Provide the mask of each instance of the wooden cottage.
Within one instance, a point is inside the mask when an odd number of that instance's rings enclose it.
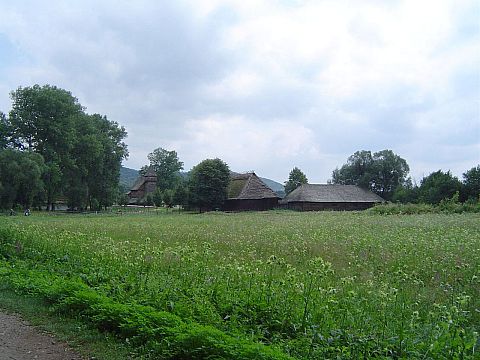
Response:
[[[146,195],[154,193],[156,189],[157,179],[156,173],[152,167],[150,167],[145,175],[139,177],[131,189],[127,194],[129,199],[129,204],[133,205],[136,204],[141,204],[145,201]]]
[[[227,199],[224,204],[223,210],[228,211],[245,211],[254,210],[258,211],[269,210],[277,207],[279,198],[276,193],[263,182],[254,172],[242,174],[232,173],[227,191]]]
[[[352,185],[309,184],[304,184],[291,192],[280,202],[281,207],[301,211],[338,210],[364,210],[384,201],[381,197],[368,190]]]

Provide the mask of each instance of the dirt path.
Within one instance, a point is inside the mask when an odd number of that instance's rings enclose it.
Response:
[[[49,334],[44,333],[30,325],[19,317],[20,316],[0,312],[0,360],[28,360],[32,359],[43,360],[79,360],[83,358],[71,350],[66,344],[59,342]]]

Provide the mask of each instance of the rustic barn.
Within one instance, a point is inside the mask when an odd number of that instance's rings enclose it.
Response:
[[[157,177],[154,170],[151,166],[147,172],[144,176],[140,176],[134,184],[130,191],[127,193],[129,200],[129,204],[140,204],[145,201],[145,197],[149,194],[153,194],[156,189]]]
[[[299,187],[287,195],[280,203],[281,207],[301,211],[338,210],[364,210],[384,201],[381,197],[368,190],[352,185],[309,184],[304,184]]]
[[[228,211],[244,211],[255,210],[260,211],[272,209],[278,205],[279,198],[276,193],[263,182],[254,172],[242,174],[232,173],[227,191],[227,199],[224,204],[223,210]]]

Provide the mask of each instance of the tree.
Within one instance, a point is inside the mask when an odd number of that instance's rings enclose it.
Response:
[[[0,112],[0,150],[15,146],[13,135],[13,130],[11,125],[5,114],[2,112]]]
[[[207,159],[202,161],[191,170],[189,181],[190,204],[194,207],[197,207],[200,211],[205,210],[210,210],[220,208],[223,204],[227,196],[227,189],[230,178],[230,173],[228,165],[217,157],[216,159]]]
[[[153,202],[156,207],[161,207],[163,202],[163,195],[161,190],[157,188],[154,192],[152,196]]]
[[[42,179],[42,173],[44,170],[44,162],[41,155],[31,152],[24,152],[12,149],[0,150],[0,182],[2,185],[0,195],[0,207],[5,208],[10,208],[17,204],[19,204],[26,208],[31,207],[35,199],[39,197],[44,190],[44,185]]]
[[[412,181],[409,177],[404,183],[397,186],[394,191],[391,199],[393,202],[408,203],[417,203],[419,199],[419,189],[417,185],[412,183]]]
[[[58,152],[63,149],[68,149],[72,138],[72,116],[83,113],[83,108],[75,97],[69,92],[54,86],[46,85],[43,86],[35,85],[33,86],[24,88],[20,87],[16,90],[11,92],[12,106],[9,117],[16,137],[21,141],[22,146],[35,151],[45,156],[51,150]]]
[[[371,188],[371,184],[373,176],[373,158],[371,152],[363,150],[356,152],[348,158],[347,163],[343,165],[340,169],[335,169],[332,174],[332,183],[336,184],[351,185],[357,185],[366,188]]]
[[[373,160],[372,173],[373,173],[372,190],[386,200],[391,200],[393,194],[396,188],[401,185],[405,185],[407,175],[409,171],[409,167],[406,160],[395,154],[390,150],[382,150],[374,154],[372,160]]]
[[[87,183],[89,191],[89,201],[95,199],[99,202],[100,206],[105,208],[113,204],[117,193],[120,174],[121,162],[128,157],[128,151],[127,146],[123,141],[127,135],[125,129],[116,122],[108,120],[107,117],[97,114],[89,115],[93,125],[94,136],[90,145],[98,154],[98,161],[96,164],[88,163],[89,174]]]
[[[420,201],[431,204],[437,204],[444,199],[449,199],[453,197],[455,193],[460,191],[462,185],[460,181],[449,172],[451,171],[443,172],[439,170],[423,178],[420,184],[419,191]]]
[[[9,114],[9,118],[14,136],[21,147],[38,153],[42,155],[48,168],[60,171],[60,182],[57,176],[49,176],[45,177],[47,192],[47,200],[50,206],[56,195],[63,190],[61,185],[66,183],[62,170],[68,168],[72,163],[70,152],[75,138],[73,122],[74,116],[79,115],[83,112],[83,108],[75,97],[68,91],[49,85],[41,86],[35,85],[31,87],[19,88],[10,94],[12,101],[12,109]],[[54,183],[47,183],[50,179]]]
[[[478,200],[480,196],[480,165],[475,166],[463,174],[463,185],[461,193],[462,193],[462,200],[474,199]]]
[[[117,204],[121,206],[126,206],[128,203],[128,195],[124,192],[123,191],[119,191],[117,199]]]
[[[173,196],[173,202],[175,205],[179,205],[183,207],[188,205],[188,201],[189,197],[188,194],[188,190],[184,183],[182,181],[176,188],[174,193]]]
[[[381,196],[387,200],[391,200],[394,192],[397,187],[405,184],[409,170],[406,160],[395,154],[390,150],[383,150],[373,154],[369,151],[362,150],[356,152],[348,158],[347,163],[343,165],[340,169],[335,169],[332,174],[332,183],[336,184],[355,185],[369,189]]]
[[[9,122],[13,138],[20,148],[40,154],[45,160],[45,170],[42,177],[45,184],[47,208],[52,209],[56,197],[61,194],[67,197],[68,205],[73,208],[97,208],[109,206],[115,201],[118,191],[117,189],[121,163],[128,155],[127,147],[123,140],[126,136],[125,128],[99,114],[89,115],[70,92],[50,85],[41,86],[35,85],[31,87],[19,88],[11,93],[12,109],[9,114]]]
[[[148,159],[151,165],[154,169],[156,173],[157,177],[157,186],[160,190],[164,191],[168,189],[173,190],[176,186],[180,180],[179,171],[183,169],[183,162],[179,161],[176,151],[169,151],[162,148],[156,148],[152,153],[148,154]],[[146,168],[148,169],[148,167],[143,167],[142,170]]]
[[[174,203],[173,199],[174,195],[174,190],[168,189],[166,189],[163,193],[163,201],[168,208],[169,208],[173,207]]]
[[[307,184],[308,180],[306,176],[299,168],[295,167],[294,167],[289,174],[288,182],[287,180],[285,183],[285,193],[288,194],[294,190],[298,187],[303,184]]]

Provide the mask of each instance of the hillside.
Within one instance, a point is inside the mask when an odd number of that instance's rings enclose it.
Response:
[[[120,170],[120,174],[119,185],[124,188],[129,189],[131,188],[138,177],[138,170],[133,169],[124,167],[122,166]]]
[[[121,166],[120,174],[119,185],[126,189],[130,189],[138,177],[138,170],[133,169]],[[262,181],[281,197],[285,197],[284,187],[283,185],[273,180],[266,178],[260,177]],[[182,177],[187,178],[189,173],[181,172]]]

